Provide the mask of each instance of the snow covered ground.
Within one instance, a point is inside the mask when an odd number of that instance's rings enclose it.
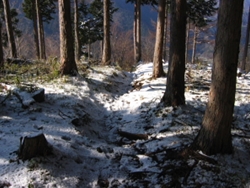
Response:
[[[138,65],[136,71],[131,73],[119,71],[111,67],[89,67],[86,76],[70,77],[65,77],[45,83],[36,83],[37,86],[45,89],[46,98],[45,102],[35,103],[26,109],[22,108],[18,99],[13,94],[3,102],[7,94],[3,90],[0,94],[0,147],[0,188],[5,187],[36,187],[84,188],[93,187],[226,187],[250,187],[250,165],[249,161],[250,155],[250,73],[238,78],[234,120],[232,127],[234,155],[220,155],[205,157],[200,153],[188,156],[176,155],[175,148],[183,148],[190,144],[199,130],[206,105],[208,95],[211,71],[211,66],[197,65],[187,66],[186,77],[186,105],[175,109],[171,107],[164,107],[158,104],[165,90],[166,77],[155,80],[151,79],[152,63]],[[18,160],[15,151],[19,149],[20,137],[35,135],[44,134],[47,140],[53,148],[53,154],[43,157],[37,157],[27,161]],[[132,139],[121,133],[141,134],[144,139]],[[168,64],[164,64],[165,72]]]

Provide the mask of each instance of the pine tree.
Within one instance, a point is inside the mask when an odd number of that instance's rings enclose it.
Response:
[[[24,0],[23,5],[22,3],[24,13],[27,18],[33,20],[34,38],[36,49],[36,54],[39,59],[44,59],[46,58],[45,47],[44,30],[43,25],[44,22],[48,23],[53,19],[52,14],[54,14],[56,9],[55,1],[56,2],[57,2],[57,0]],[[35,5],[37,4],[38,6]]]
[[[84,3],[84,2],[80,4],[79,9],[79,15],[80,13],[79,20],[79,26],[80,40],[82,44],[88,44],[88,53],[86,54],[90,54],[90,45],[95,42],[103,40],[104,32],[103,23],[104,19],[103,8],[103,2],[100,0],[95,0],[90,4],[88,5]],[[110,1],[109,12],[110,13],[109,18],[109,22],[112,22],[113,18],[113,15],[118,9],[113,6],[113,2]]]
[[[149,5],[156,5],[157,3],[157,1],[155,0],[126,0],[127,4],[129,2],[134,4],[134,63],[139,63],[137,62],[141,61],[141,6],[144,5],[148,4]]]
[[[7,33],[6,33],[4,28],[4,24],[6,20],[4,14],[4,12],[3,1],[0,1],[0,16],[1,14],[0,21],[1,26],[0,33],[1,37],[0,42],[0,63],[2,68],[3,66],[4,61],[3,48],[8,46],[8,40]],[[21,37],[22,32],[18,29],[17,24],[18,26],[19,19],[17,18],[18,14],[16,10],[17,9],[10,9],[11,22],[12,24],[13,33],[15,37],[16,38]]]
[[[12,22],[11,18],[11,14],[10,10],[9,1],[7,0],[3,0],[4,13],[6,26],[7,33],[9,46],[11,51],[11,56],[12,58],[16,58],[17,57],[17,53],[15,41],[13,30]]]
[[[195,59],[196,50],[196,46],[198,33],[199,28],[201,28],[207,26],[211,21],[210,17],[216,12],[217,8],[216,9],[217,1],[215,0],[188,0],[187,3],[187,19],[189,23],[188,24],[187,33],[186,52],[186,62],[188,59],[188,54],[189,36],[190,24],[191,22],[194,26],[194,31],[193,29],[194,36],[193,40],[192,57],[192,63],[194,63]]]

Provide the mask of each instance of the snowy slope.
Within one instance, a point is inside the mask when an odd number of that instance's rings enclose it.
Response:
[[[93,187],[229,187],[240,187],[249,186],[250,168],[249,162],[250,148],[250,133],[249,129],[250,107],[249,103],[250,99],[249,90],[250,85],[249,74],[239,77],[237,83],[237,91],[235,113],[235,120],[232,126],[233,140],[235,151],[233,155],[220,156],[220,155],[201,158],[202,154],[181,157],[176,155],[174,148],[183,148],[192,142],[200,127],[206,104],[210,82],[211,66],[188,66],[186,78],[187,82],[186,97],[187,105],[176,109],[159,105],[160,100],[163,95],[165,88],[166,78],[160,78],[156,80],[151,80],[152,63],[138,65],[136,71],[132,73],[119,71],[111,67],[89,67],[87,76],[65,77],[42,84],[36,83],[37,86],[45,88],[46,100],[42,103],[35,103],[27,109],[22,109],[18,99],[14,96],[9,97],[0,107],[0,187]],[[53,154],[45,157],[37,157],[26,161],[18,160],[15,152],[18,148],[20,137],[43,133],[53,149]],[[122,132],[147,135],[147,139],[129,139],[121,135]],[[6,93],[1,92],[0,102],[4,100]],[[167,71],[167,63],[164,70]]]

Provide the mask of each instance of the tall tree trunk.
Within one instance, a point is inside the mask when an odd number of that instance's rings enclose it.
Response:
[[[154,56],[153,63],[154,64],[153,71],[153,78],[157,78],[161,77],[165,75],[163,68],[162,62],[163,56],[163,49],[164,31],[165,12],[166,2],[166,0],[161,0],[159,1],[158,10],[157,26],[156,37],[154,52]]]
[[[246,35],[244,49],[243,54],[241,66],[241,69],[244,70],[246,69],[246,62],[248,50],[249,40],[250,24],[250,7],[249,5],[248,18],[247,26]]]
[[[75,42],[75,60],[76,62],[80,61],[81,50],[80,46],[79,31],[79,26],[78,28],[79,23],[78,10],[78,0],[74,0],[74,26]]]
[[[195,25],[194,30],[193,42],[192,55],[192,64],[196,63],[195,62],[196,54],[196,47],[197,41],[198,31],[196,26]]]
[[[40,17],[41,23],[41,27],[40,25],[41,31],[41,47],[42,51],[41,49],[42,55],[41,53],[42,57],[41,55],[42,59],[46,59],[46,55],[45,42],[44,28],[42,20],[42,17],[41,19]],[[41,17],[41,13],[40,16]]]
[[[141,61],[141,0],[136,0],[135,4],[134,17],[134,55],[135,63],[139,63],[137,62]]]
[[[137,18],[137,13],[136,2],[134,5],[134,16],[133,31],[134,45],[134,63],[136,64],[138,63],[137,58],[137,20],[136,22]]]
[[[9,0],[3,0],[4,11],[6,26],[7,33],[9,46],[11,51],[11,56],[12,58],[16,58],[17,57],[17,53],[15,41],[14,36],[12,24],[10,12]]]
[[[36,9],[36,3],[35,1],[31,1],[32,5],[32,15],[33,25],[34,35],[34,39],[36,50],[36,56],[39,60],[40,56],[39,45],[38,35],[37,24]]]
[[[232,153],[233,149],[232,144],[231,127],[233,116],[235,98],[237,66],[238,62],[239,47],[241,31],[243,0],[220,0],[220,5],[218,15],[217,31],[215,49],[213,58],[212,81],[210,89],[209,98],[202,124],[202,126],[193,144],[194,148],[201,150],[206,154],[210,155],[220,153]]]
[[[190,34],[189,36],[190,27],[190,23],[188,20],[186,31],[186,46],[185,57],[185,61],[187,64],[189,60],[188,57],[189,59],[188,55],[189,47],[189,42]]]
[[[164,29],[164,39],[163,39],[164,41],[163,48],[164,46],[163,51],[163,57],[166,62],[167,60],[167,50],[168,46],[167,48],[168,33],[168,14],[169,6],[166,2],[165,14],[165,18]]]
[[[1,70],[4,66],[4,61],[3,50],[2,35],[2,23],[0,20],[0,68]]]
[[[61,74],[64,75],[73,75],[73,76],[77,74],[77,68],[74,55],[74,50],[72,30],[71,20],[70,5],[70,1],[68,0],[59,0],[59,19],[60,39],[60,54],[61,70]]]
[[[102,64],[105,65],[109,65],[111,62],[111,53],[110,36],[110,14],[109,10],[110,4],[110,0],[103,0],[104,12],[104,21],[103,25],[104,29],[103,49],[102,60]]]
[[[40,11],[39,0],[35,0],[36,10],[37,27],[38,35],[39,52],[39,59],[46,59],[45,53],[44,40],[43,26],[42,19]]]
[[[171,3],[171,14],[170,39],[170,61],[168,71],[167,81],[166,88],[163,98],[160,100],[167,106],[173,106],[173,107],[185,104],[185,95],[184,97],[185,87],[184,77],[185,71],[185,45],[186,23],[186,0],[172,0]]]

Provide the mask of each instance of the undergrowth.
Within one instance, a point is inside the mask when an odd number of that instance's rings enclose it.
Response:
[[[39,60],[34,61],[28,60],[23,60],[12,62],[7,62],[4,64],[4,68],[0,71],[0,83],[11,84],[17,85],[18,86],[22,83],[40,83],[49,82],[61,77],[60,70],[60,65],[61,67],[59,60],[56,58],[51,58],[53,57],[49,58],[45,61]],[[86,65],[79,63],[77,66],[79,71],[83,76],[87,74],[88,74]]]
[[[0,83],[12,84],[19,85],[22,83],[33,82],[37,82],[41,83],[43,82],[47,82],[59,77],[60,75],[60,71],[59,73],[60,67],[60,63],[54,58],[50,58],[46,61],[26,61],[22,60],[21,59],[19,63],[5,63],[4,68],[1,70],[0,75]]]

